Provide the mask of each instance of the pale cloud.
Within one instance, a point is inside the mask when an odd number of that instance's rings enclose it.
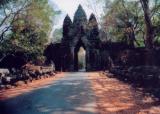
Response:
[[[92,11],[86,8],[84,3],[83,0],[50,0],[53,2],[56,4],[57,4],[57,5],[60,9],[61,10],[65,13],[69,14],[70,17],[73,18],[75,12],[79,4],[81,4],[84,8],[86,11],[86,12],[88,16],[91,12]]]
[[[53,32],[54,34],[55,29],[62,28],[63,24],[63,21],[66,15],[68,14],[71,18],[73,20],[74,15],[79,5],[80,4],[81,4],[87,15],[87,18],[89,18],[90,14],[93,13],[95,14],[98,20],[99,20],[101,15],[103,11],[103,6],[106,4],[101,3],[103,4],[99,4],[93,3],[93,0],[49,0],[49,4],[54,7],[54,9],[63,11],[62,12],[62,14],[55,17],[53,22],[54,22],[52,30],[50,34],[50,39],[53,39],[54,42],[54,36]],[[89,2],[92,2],[91,6],[92,4],[93,6],[92,5],[91,7],[87,5],[91,3]],[[94,11],[93,9],[94,7]]]
[[[98,18],[99,18],[103,10],[103,7],[101,6],[95,5],[98,6],[96,10],[96,12],[92,9],[87,6],[87,4],[86,0],[50,0],[50,2],[56,4],[56,5],[59,9],[60,10],[62,11],[62,14],[58,17],[56,21],[56,25],[55,28],[57,28],[61,27],[63,23],[63,20],[65,17],[67,13],[71,18],[73,20],[74,15],[76,10],[77,10],[79,4],[81,4],[84,9],[86,13],[88,18],[89,18],[89,17],[91,13],[95,13],[97,17]]]

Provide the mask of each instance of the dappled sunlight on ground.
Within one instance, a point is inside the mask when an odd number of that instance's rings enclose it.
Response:
[[[51,77],[43,79],[38,80],[34,80],[34,81],[27,84],[25,84],[21,86],[14,88],[5,90],[1,90],[0,93],[0,100],[4,100],[15,97],[22,94],[30,92],[34,90],[42,88],[46,88],[52,84],[54,80],[58,80],[58,79],[63,77],[64,75],[64,73],[60,73],[62,74],[56,74],[56,76]]]
[[[3,101],[0,101],[0,114],[22,114],[23,111],[23,114],[98,114],[96,108],[96,103],[95,96],[88,79],[88,77],[87,79],[88,73],[78,73],[80,72],[74,73],[64,73],[63,77],[56,80],[51,83],[45,85],[40,88],[34,90],[17,96]],[[19,107],[21,108],[16,108]]]
[[[152,97],[148,96],[144,96],[144,94],[140,90],[142,89],[137,90],[132,87],[129,85],[119,81],[116,79],[112,78],[108,78],[108,77],[103,75],[100,73],[90,73],[89,77],[88,77],[92,85],[92,87],[97,97],[97,107],[100,113],[101,114],[160,114],[160,104],[159,102],[154,100]]]
[[[94,72],[84,73],[80,72],[74,73],[65,73],[57,74],[56,77],[39,80],[33,82],[23,86],[12,89],[5,90],[0,92],[0,109],[0,113],[3,112],[2,114],[17,114],[21,114],[22,110],[24,114],[81,114],[160,114],[160,103],[153,98],[148,94],[144,94],[142,88],[134,88],[130,85],[122,82],[114,78],[109,78],[101,73],[99,72]],[[16,108],[20,106],[22,108]]]

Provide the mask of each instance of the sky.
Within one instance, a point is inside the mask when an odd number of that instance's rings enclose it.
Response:
[[[97,17],[98,19],[103,11],[103,5],[105,4],[99,4],[97,5],[96,3],[91,6],[94,7],[96,6],[96,8],[93,8],[97,10],[92,10],[94,9],[90,7],[89,8],[87,4],[90,2],[93,2],[93,0],[49,0],[49,1],[54,7],[55,9],[55,6],[57,10],[61,10],[62,12],[62,14],[58,16],[57,15],[56,21],[54,27],[54,29],[62,27],[63,21],[66,15],[68,14],[71,18],[73,21],[73,18],[74,14],[77,9],[79,4],[81,4],[84,9],[86,13],[88,18],[89,18],[89,17],[91,13],[95,13],[95,14]]]

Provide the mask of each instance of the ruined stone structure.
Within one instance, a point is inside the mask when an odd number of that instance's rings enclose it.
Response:
[[[91,15],[88,22],[85,12],[82,7],[81,5],[80,5],[77,10],[74,17],[73,22],[71,20],[69,16],[67,15],[65,19],[64,18],[63,31],[62,46],[62,50],[66,50],[65,51],[63,55],[64,58],[63,59],[64,61],[63,68],[71,71],[75,70],[74,71],[78,70],[78,56],[77,54],[81,46],[86,50],[86,69],[87,71],[94,70],[98,69],[99,65],[99,40],[98,36],[99,34],[98,25],[95,17],[94,14],[91,14]]]
[[[44,52],[44,56],[45,55],[47,59],[46,63],[51,63],[52,61],[55,65],[56,70],[61,71],[78,71],[79,69],[78,58],[78,54],[80,47],[84,48],[86,52],[86,61],[85,59],[86,67],[86,71],[104,70],[109,69],[113,66],[133,66],[144,65],[145,63],[145,59],[143,59],[146,55],[146,51],[143,49],[138,49],[134,48],[126,43],[127,42],[109,42],[111,41],[105,42],[101,41],[100,38],[98,24],[94,14],[91,14],[91,15],[88,21],[86,15],[81,5],[80,5],[77,10],[74,17],[73,22],[68,15],[65,17],[63,25],[63,37],[60,43],[56,43],[52,44],[52,43],[48,46]],[[153,56],[159,57],[160,55],[158,55],[159,51],[155,51],[155,55]],[[159,64],[158,60],[156,63]]]
[[[48,50],[50,50],[50,54],[46,55],[48,59],[53,60],[55,64],[56,67],[57,65],[57,70],[70,71],[77,71],[78,69],[78,52],[81,46],[82,47],[85,49],[86,53],[86,71],[89,71],[100,70],[102,66],[101,63],[102,63],[100,53],[100,46],[99,31],[98,24],[96,18],[94,14],[91,14],[91,15],[88,21],[87,18],[85,11],[80,4],[74,16],[73,23],[72,21],[68,15],[65,17],[63,25],[63,36],[62,40],[60,44],[53,44],[53,45],[48,47]],[[59,50],[57,53],[57,48]],[[53,50],[55,50],[56,48],[56,51]]]

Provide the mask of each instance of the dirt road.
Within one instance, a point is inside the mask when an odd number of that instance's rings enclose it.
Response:
[[[3,95],[9,96],[4,100],[0,100],[0,114],[160,114],[160,103],[154,99],[149,95],[144,95],[141,88],[135,89],[130,85],[120,81],[114,78],[109,78],[104,75],[102,75],[98,72],[92,72],[88,73],[84,72],[72,72],[70,73],[63,73],[64,76],[55,80],[47,79],[46,81],[50,81],[46,84],[48,85],[39,84],[39,87],[35,86],[29,91],[20,91],[15,88],[15,91],[19,91],[19,94],[16,94],[11,97],[9,97],[12,91],[8,91]],[[38,81],[37,83],[42,83]],[[45,80],[42,80],[43,83]]]
[[[5,100],[0,102],[0,114],[97,114],[96,109],[96,103],[94,93],[91,88],[90,82],[87,78],[88,73],[66,73],[64,77],[59,79],[55,81],[49,85],[45,86],[43,86],[33,91],[25,93],[16,97]]]

